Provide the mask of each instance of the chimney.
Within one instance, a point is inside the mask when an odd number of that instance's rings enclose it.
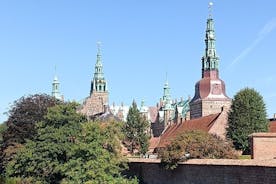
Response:
[[[276,119],[276,113],[274,113],[273,118]]]

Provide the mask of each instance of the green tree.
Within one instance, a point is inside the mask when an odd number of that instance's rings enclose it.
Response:
[[[127,121],[124,128],[124,131],[126,139],[125,142],[128,148],[133,154],[136,149],[141,153],[144,154],[148,151],[149,141],[149,137],[146,132],[149,126],[149,124],[146,119],[145,117],[141,116],[141,115],[137,107],[137,105],[134,100],[129,110],[127,117]]]
[[[1,125],[0,123],[0,145],[2,146],[3,137],[3,133],[7,128],[7,127],[6,123],[2,123]]]
[[[7,114],[9,116],[6,122],[7,128],[3,133],[3,142],[1,146],[0,153],[0,173],[3,173],[5,165],[12,159],[18,149],[25,143],[27,139],[33,139],[36,135],[37,132],[35,124],[43,120],[48,108],[60,103],[62,103],[51,96],[44,94],[37,94],[33,95],[26,96],[22,97],[14,102]]]
[[[127,180],[120,175],[120,171],[125,168],[124,160],[120,155],[120,147],[119,140],[121,136],[119,132],[121,127],[114,124],[109,125],[90,122],[87,123],[85,117],[76,113],[77,104],[71,103],[64,105],[58,105],[49,109],[48,113],[43,121],[38,124],[38,135],[32,140],[27,142],[24,147],[8,165],[7,170],[7,177],[17,177],[32,178],[42,183],[111,183],[136,182],[136,180]]]
[[[171,143],[164,148],[159,150],[158,153],[159,158],[161,158],[161,162],[165,165],[166,169],[175,169],[180,161],[185,161],[190,158],[201,159],[209,158],[216,159],[222,159],[222,158],[226,159],[237,158],[235,151],[232,144],[227,142],[216,136],[200,131],[186,131],[181,134],[174,139]]]
[[[267,132],[268,128],[268,123],[265,104],[262,96],[258,92],[253,89],[246,88],[239,91],[234,97],[228,116],[228,122],[229,126],[227,129],[227,137],[231,139],[236,149],[242,150],[244,154],[249,154],[250,150],[248,138],[249,135],[256,132]]]

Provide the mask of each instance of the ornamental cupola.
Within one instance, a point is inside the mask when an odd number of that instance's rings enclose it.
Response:
[[[60,83],[56,74],[55,73],[54,79],[52,83],[52,96],[59,100],[63,100],[63,97],[60,92]]]

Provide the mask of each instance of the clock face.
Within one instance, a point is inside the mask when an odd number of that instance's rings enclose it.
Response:
[[[213,84],[212,87],[212,94],[219,95],[221,92],[221,85],[217,84]]]

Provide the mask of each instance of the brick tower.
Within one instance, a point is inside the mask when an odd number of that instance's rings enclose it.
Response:
[[[205,44],[206,46],[204,55],[202,58],[202,76],[201,80],[196,83],[195,88],[195,94],[193,98],[190,103],[190,115],[192,119],[212,114],[221,112],[223,108],[229,109],[231,103],[231,99],[226,95],[225,84],[219,77],[219,58],[216,52],[215,43],[216,39],[215,38],[214,22],[210,12],[207,22],[207,25],[205,37]],[[209,8],[211,13],[211,2]]]
[[[86,115],[89,119],[95,115],[97,114],[104,113],[108,105],[108,96],[107,83],[104,77],[103,68],[101,57],[100,47],[100,43],[98,41],[98,47],[97,60],[95,65],[95,69],[94,76],[91,82],[91,85],[90,96],[86,98],[80,111],[82,114]]]

